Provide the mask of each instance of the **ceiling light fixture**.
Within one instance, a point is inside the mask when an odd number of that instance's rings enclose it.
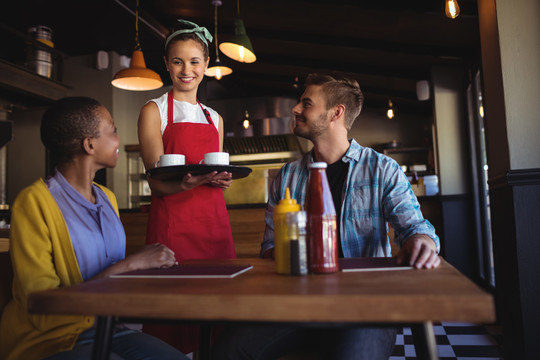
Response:
[[[235,21],[235,34],[233,38],[228,42],[224,42],[219,45],[220,50],[227,56],[239,62],[252,63],[256,61],[256,57],[253,51],[253,48],[250,40],[246,33],[245,27],[243,22],[240,18],[239,0],[237,0],[237,15],[238,17]]]
[[[245,110],[245,118],[242,124],[245,129],[248,129],[250,126],[249,115],[248,110]]]
[[[455,19],[460,13],[460,9],[457,0],[446,0],[445,12],[447,17],[453,19]]]
[[[389,107],[387,111],[387,116],[390,120],[391,119],[395,116],[394,108],[393,110],[393,105],[391,100],[389,100],[388,103]]]
[[[299,85],[299,80],[298,76],[295,76],[293,84],[293,87],[296,89],[298,89]]]
[[[218,6],[222,5],[222,0],[212,0],[212,4],[214,5],[215,9],[214,24],[215,22],[215,34],[214,38],[215,46],[216,59],[209,68],[205,71],[205,75],[212,77],[214,77],[219,80],[224,76],[231,74],[233,71],[232,69],[222,64],[219,58],[218,41]]]
[[[138,23],[138,18],[139,0],[137,0],[135,18],[136,16],[135,27],[136,31],[135,38],[135,49],[132,54],[131,62],[129,67],[121,70],[116,74],[111,82],[113,86],[121,89],[135,91],[141,91],[152,90],[160,88],[163,86],[163,82],[158,74],[152,70],[147,68],[144,59],[139,40]]]

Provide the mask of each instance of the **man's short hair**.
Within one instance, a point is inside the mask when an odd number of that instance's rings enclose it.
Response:
[[[357,81],[340,74],[335,73],[331,74],[323,74],[313,73],[307,76],[305,84],[306,87],[310,85],[322,85],[323,93],[326,99],[326,109],[328,110],[335,106],[342,104],[345,106],[345,125],[348,131],[350,130],[356,118],[357,118],[361,111],[364,100],[364,96]]]

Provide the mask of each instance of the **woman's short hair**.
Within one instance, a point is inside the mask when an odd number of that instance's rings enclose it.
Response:
[[[318,85],[322,86],[323,91],[326,101],[326,109],[328,110],[337,105],[341,104],[345,105],[345,125],[348,130],[350,130],[355,120],[360,115],[364,100],[364,96],[357,81],[338,73],[324,74],[313,73],[308,76],[305,82],[305,86],[314,85]]]
[[[99,136],[99,131],[100,119],[98,115],[98,109],[102,106],[97,100],[86,97],[66,97],[55,102],[47,109],[42,118],[40,130],[42,143],[50,153],[52,159],[55,165],[65,163],[70,161],[77,155],[84,151],[83,142],[85,138],[95,138]]]

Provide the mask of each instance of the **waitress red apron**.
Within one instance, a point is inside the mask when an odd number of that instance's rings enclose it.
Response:
[[[162,197],[152,196],[147,229],[147,244],[161,243],[173,250],[178,261],[193,259],[223,259],[236,257],[229,220],[222,189],[208,185],[201,185],[187,191]],[[193,123],[173,123],[173,95],[172,90],[168,95],[167,126],[163,134],[164,154],[185,154],[186,164],[199,164],[205,153],[219,151],[219,134],[210,117],[209,113],[201,107],[209,124]],[[144,323],[143,331],[159,338],[186,353],[190,353],[198,348],[199,326],[156,324]],[[212,332],[220,330],[214,328]]]
[[[201,185],[190,190],[162,197],[152,196],[147,231],[147,243],[160,243],[164,244],[173,250],[178,261],[193,259],[215,259],[236,258],[230,225],[222,189],[208,185]],[[204,111],[208,124],[194,123],[173,123],[173,96],[172,91],[168,95],[168,120],[163,136],[164,154],[185,154],[186,164],[198,164],[204,157],[205,153],[219,151],[219,134],[206,109]]]

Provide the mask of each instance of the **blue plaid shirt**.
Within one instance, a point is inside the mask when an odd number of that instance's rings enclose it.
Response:
[[[415,234],[425,234],[433,239],[439,252],[440,243],[433,226],[422,215],[419,204],[406,176],[394,160],[369,148],[361,146],[352,138],[350,148],[341,160],[349,164],[348,175],[342,191],[342,206],[340,226],[341,243],[344,257],[391,257],[391,251],[387,222],[393,227],[395,234],[395,243],[400,247],[407,238]],[[280,199],[285,198],[286,188],[290,188],[291,196],[300,204],[304,205],[309,175],[308,164],[313,161],[313,154],[309,152],[299,159],[284,165],[274,179],[269,194],[265,217],[266,227],[261,249],[261,254],[274,246],[273,209]]]

